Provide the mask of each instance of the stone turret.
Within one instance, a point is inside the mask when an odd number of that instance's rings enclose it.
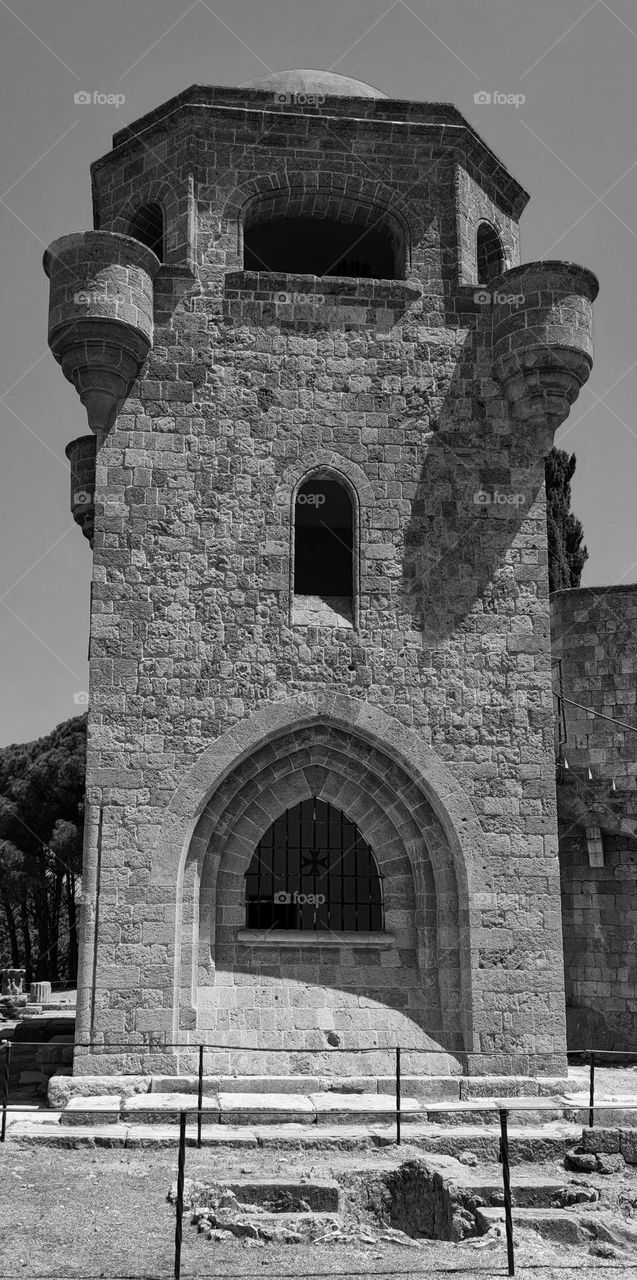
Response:
[[[51,244],[44,254],[44,268],[50,280],[49,345],[66,378],[73,383],[87,411],[89,426],[100,441],[111,428],[119,407],[128,394],[152,344],[153,322],[153,281],[159,262],[153,251],[132,237],[101,231],[65,235]]]
[[[70,499],[72,516],[93,549],[95,504],[95,473],[97,440],[95,435],[86,435],[72,441],[65,447],[65,453],[70,463],[71,494]]]
[[[493,340],[494,376],[501,383],[515,420],[543,431],[543,452],[547,453],[552,446],[554,433],[567,416],[591,370],[593,349],[592,332],[592,305],[598,293],[598,281],[589,270],[567,262],[541,261],[518,266],[500,275],[489,284],[493,294]]]

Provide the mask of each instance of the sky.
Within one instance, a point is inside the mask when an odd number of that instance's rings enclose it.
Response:
[[[369,82],[391,97],[451,102],[464,114],[532,196],[521,220],[521,261],[563,258],[590,267],[601,281],[595,312],[596,357],[592,374],[555,443],[577,455],[572,504],[583,523],[589,554],[582,585],[637,582],[637,506],[633,493],[637,464],[637,323],[637,10],[632,0],[337,0],[0,0],[0,243],[3,251],[0,314],[0,745],[35,739],[85,708],[91,550],[70,516],[67,442],[88,432],[85,411],[47,349],[48,282],[40,265],[44,248],[59,235],[92,228],[89,163],[112,148],[112,134],[191,84],[242,84],[273,71],[297,67],[319,67]],[[117,96],[120,105],[74,102],[77,93]],[[492,103],[476,103],[474,95],[488,93]],[[515,96],[515,105],[494,98]]]

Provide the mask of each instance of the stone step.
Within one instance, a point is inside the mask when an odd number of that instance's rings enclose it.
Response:
[[[342,1125],[275,1124],[240,1126],[213,1123],[202,1126],[202,1145],[207,1148],[289,1150],[356,1152],[395,1146],[396,1125]],[[23,1113],[13,1109],[8,1122],[7,1138],[24,1145],[66,1147],[177,1148],[178,1128],[176,1124],[104,1122],[103,1113],[97,1113],[95,1124],[62,1124],[60,1113],[45,1111]],[[497,1164],[499,1152],[499,1135],[496,1129],[474,1125],[451,1128],[413,1122],[403,1133],[403,1145],[419,1152],[458,1157],[471,1151],[482,1164]],[[582,1127],[563,1124],[529,1128],[509,1127],[509,1145],[511,1164],[538,1163],[561,1158],[581,1141]],[[195,1146],[197,1138],[197,1124],[188,1122],[186,1128],[188,1147]]]
[[[569,1175],[565,1174],[564,1178],[560,1180],[521,1173],[517,1168],[511,1178],[512,1205],[518,1208],[527,1208],[548,1209],[553,1207],[553,1201],[559,1198],[567,1188],[573,1193],[584,1190],[582,1183],[569,1185]],[[478,1177],[456,1179],[462,1187],[481,1197],[489,1207],[502,1209],[504,1203],[502,1178],[487,1181]],[[591,1189],[592,1195],[600,1196]]]
[[[202,1099],[203,1123],[218,1123],[230,1125],[300,1124],[396,1123],[396,1104],[393,1096],[375,1093],[260,1093],[220,1092],[216,1094],[204,1094]],[[550,1099],[531,1097],[514,1099],[485,1098],[463,1101],[429,1102],[404,1095],[401,1099],[401,1124],[427,1123],[454,1128],[461,1124],[475,1120],[482,1126],[498,1128],[500,1109],[510,1103],[509,1122],[519,1127],[536,1127],[545,1120],[567,1119],[582,1122],[580,1112],[558,1106]],[[157,1123],[176,1122],[181,1110],[192,1112],[197,1107],[197,1094],[192,1092],[161,1092],[153,1090],[123,1097],[116,1093],[72,1096],[63,1108],[63,1124],[82,1124],[82,1111],[86,1112],[86,1123],[96,1123],[98,1115],[106,1122],[115,1123],[119,1117],[127,1123]]]
[[[538,1208],[513,1208],[512,1219],[515,1239],[516,1228],[534,1229],[545,1239],[565,1244],[581,1245],[590,1241],[592,1237],[590,1232],[583,1227],[576,1212],[568,1209]],[[476,1221],[481,1232],[485,1233],[495,1225],[504,1226],[505,1220],[504,1207],[485,1207],[476,1209]]]
[[[124,1123],[161,1124],[178,1123],[181,1111],[190,1108],[197,1107],[197,1098],[190,1093],[149,1093],[134,1095],[121,1101],[121,1117]],[[202,1101],[202,1124],[218,1123],[220,1119],[220,1100],[215,1096],[203,1096]],[[196,1119],[191,1115],[190,1120]]]
[[[250,1238],[276,1243],[313,1243],[336,1234],[342,1226],[340,1218],[333,1213],[296,1211],[290,1212],[271,1212],[261,1209],[255,1212],[247,1205],[244,1210],[211,1212],[211,1220],[204,1215],[194,1214],[193,1221],[200,1231],[207,1235],[209,1239],[227,1239],[226,1233],[241,1238]]]
[[[277,1198],[285,1198],[305,1201],[311,1212],[339,1213],[341,1209],[341,1191],[338,1183],[332,1180],[314,1180],[310,1182],[294,1182],[289,1180],[243,1178],[239,1180],[230,1180],[216,1183],[217,1187],[233,1194],[239,1203],[263,1205]]]
[[[433,1103],[496,1098],[534,1097],[559,1101],[569,1086],[565,1078],[437,1076],[409,1074],[402,1071],[402,1091],[405,1096]],[[395,1078],[394,1074],[369,1076],[335,1075],[238,1075],[206,1074],[203,1078],[203,1093],[209,1095],[219,1093],[298,1093],[309,1095],[319,1092],[339,1095],[376,1094],[395,1097]],[[75,1094],[84,1092],[99,1095],[119,1092],[123,1095],[131,1092],[198,1093],[198,1078],[195,1073],[166,1076],[76,1075],[71,1077],[55,1076],[50,1081],[50,1103],[57,1106]]]

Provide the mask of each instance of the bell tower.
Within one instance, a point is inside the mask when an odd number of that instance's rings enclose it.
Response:
[[[398,1043],[411,1074],[559,1075],[565,1071],[564,991],[553,750],[544,458],[592,366],[591,311],[598,284],[588,269],[559,261],[519,264],[518,221],[529,197],[454,106],[392,100],[368,86],[328,72],[295,71],[267,77],[246,89],[194,86],[115,135],[112,150],[92,167],[95,229],[57,239],[44,256],[51,287],[49,345],[86,407],[91,435],[70,444],[73,514],[93,546],[84,889],[76,1073],[191,1070],[201,1043],[211,1072],[383,1075]]]

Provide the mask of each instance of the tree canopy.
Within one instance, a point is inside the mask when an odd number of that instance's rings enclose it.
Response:
[[[56,727],[51,734],[30,743],[10,745],[0,750],[0,908],[3,916],[0,926],[0,962],[27,970],[27,982],[38,979],[74,983],[77,970],[77,921],[76,896],[81,867],[83,835],[87,716],[74,717]]]
[[[545,467],[547,504],[547,520],[549,563],[549,587],[551,592],[564,588],[579,587],[584,564],[588,558],[588,550],[583,543],[584,533],[581,521],[570,511],[571,495],[570,482],[576,469],[576,457],[554,447],[547,457]]]

